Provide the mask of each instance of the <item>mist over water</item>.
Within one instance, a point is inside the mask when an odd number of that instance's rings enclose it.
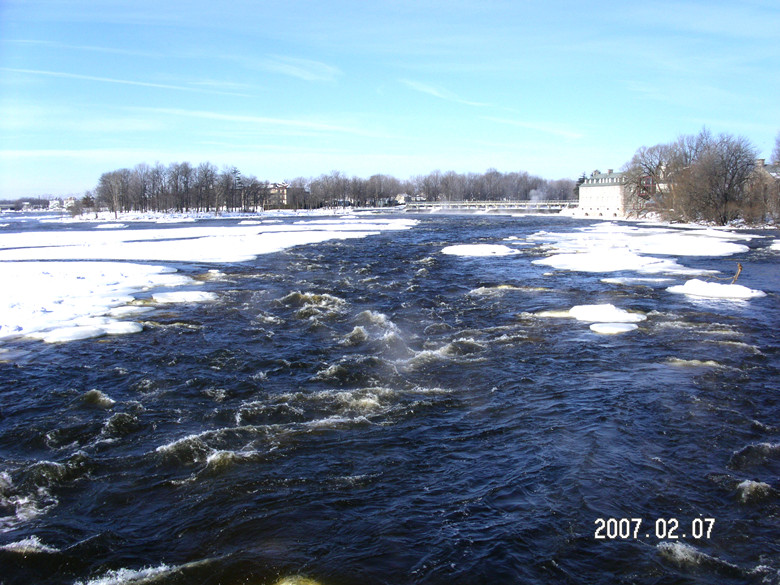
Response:
[[[551,217],[423,216],[413,229],[300,246],[235,263],[171,263],[217,300],[159,305],[134,319],[144,327],[140,333],[50,345],[28,339],[4,342],[0,366],[0,583],[275,584],[285,577],[304,576],[323,584],[626,583],[780,583],[780,407],[779,403],[780,253],[769,248],[777,232],[744,243],[747,251],[727,257],[673,257],[684,268],[727,276],[742,262],[741,284],[767,294],[747,300],[699,299],[666,291],[692,277],[679,273],[579,272],[533,263],[551,255],[548,233],[578,235],[590,222]],[[637,328],[606,336],[566,313],[575,306],[611,304]],[[598,520],[642,518],[641,530],[627,535],[597,538]],[[505,246],[516,252],[475,257],[441,252],[449,246],[482,245]],[[706,519],[715,519],[709,534],[694,535]]]

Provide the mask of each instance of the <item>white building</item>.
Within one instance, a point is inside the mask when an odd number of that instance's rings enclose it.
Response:
[[[626,216],[624,188],[625,178],[623,173],[616,173],[611,168],[605,173],[596,170],[579,186],[579,206],[572,212],[575,217],[615,218],[622,218]]]

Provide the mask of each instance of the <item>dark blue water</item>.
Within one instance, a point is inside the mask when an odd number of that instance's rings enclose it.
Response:
[[[0,365],[0,548],[0,584],[40,583],[271,584],[300,575],[324,584],[634,583],[639,584],[780,583],[780,303],[780,253],[768,249],[771,239],[752,240],[750,252],[730,258],[681,258],[681,264],[733,274],[736,260],[745,266],[739,283],[769,293],[748,302],[690,300],[659,287],[605,284],[601,274],[555,271],[531,262],[547,253],[540,245],[520,246],[521,254],[486,259],[443,255],[440,249],[454,243],[504,243],[542,231],[573,231],[587,222],[544,217],[420,216],[420,224],[411,230],[295,248],[241,264],[176,266],[193,277],[215,267],[226,275],[203,285],[220,296],[216,303],[166,306],[146,316],[143,333],[51,345],[30,341],[6,342],[16,358]],[[604,302],[648,314],[636,332],[599,336],[579,321],[538,317],[538,312]]]

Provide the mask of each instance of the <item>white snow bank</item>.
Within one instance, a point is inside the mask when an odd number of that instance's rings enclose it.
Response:
[[[481,257],[492,256],[505,256],[519,253],[519,251],[504,245],[486,244],[462,244],[447,246],[440,251],[444,254],[463,256]]]
[[[682,294],[695,297],[718,299],[734,299],[741,300],[766,296],[764,292],[759,290],[750,289],[744,286],[736,284],[726,284],[703,281],[699,279],[692,279],[687,281],[684,285],[677,285],[665,289],[671,293]]]
[[[579,305],[572,307],[569,311],[569,316],[573,317],[578,320],[587,322],[616,323],[634,323],[644,321],[647,317],[642,314],[630,312],[623,309],[618,308],[611,304],[595,304],[593,305]]]
[[[771,248],[771,249],[776,250],[780,250],[780,240],[776,240],[772,243]]]

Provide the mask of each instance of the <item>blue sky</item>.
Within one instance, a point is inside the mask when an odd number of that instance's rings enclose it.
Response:
[[[93,188],[102,172],[143,163],[186,161],[236,165],[244,174],[274,181],[338,171],[363,177],[382,172],[403,179],[435,170],[464,172],[525,171],[550,179],[574,178],[593,169],[620,168],[640,146],[667,142],[707,126],[711,131],[746,136],[768,159],[780,128],[780,5],[775,0],[599,2],[517,0],[238,1],[1,0],[0,5],[0,198],[45,194],[64,195]]]

